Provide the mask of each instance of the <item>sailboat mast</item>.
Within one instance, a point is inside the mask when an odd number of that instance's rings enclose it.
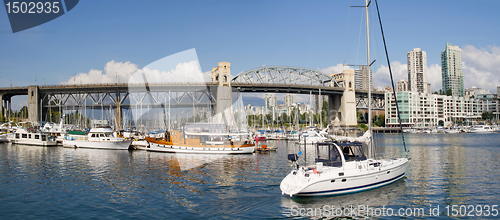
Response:
[[[368,0],[365,0],[366,23],[366,28],[367,48],[367,64],[366,69],[368,77],[368,129],[371,130],[371,117],[372,119],[371,113],[372,115],[371,108],[371,83],[370,64],[370,46],[369,27],[369,26],[368,6],[369,6]]]
[[[369,19],[368,8],[369,4],[368,0],[365,0],[365,4],[366,22],[366,29],[367,49],[367,63],[366,68],[368,79],[368,129],[371,136],[371,121],[372,117],[371,104],[371,81],[370,64],[371,60],[370,59],[370,50],[369,23]],[[372,142],[370,141],[368,148],[368,157],[372,157]]]

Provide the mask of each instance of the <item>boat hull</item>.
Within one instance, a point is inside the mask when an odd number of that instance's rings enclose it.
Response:
[[[318,196],[337,195],[360,192],[384,186],[400,180],[404,177],[408,160],[405,157],[388,164],[386,160],[385,166],[359,169],[352,167],[354,169],[331,168],[327,168],[327,172],[312,173],[299,170],[292,171],[281,183],[280,186],[282,193],[291,196]],[[309,173],[309,177],[305,177],[305,173]],[[344,174],[346,175],[340,175],[340,173]]]
[[[150,147],[145,149],[148,151],[158,152],[177,153],[183,153],[206,154],[250,154],[254,152],[255,148],[254,146],[242,147],[199,147],[182,146],[170,145],[164,145],[150,142]]]
[[[6,134],[0,134],[0,143],[4,142],[8,142],[9,140],[8,139],[8,135]]]
[[[88,141],[68,140],[63,140],[63,146],[67,147],[84,148],[106,149],[107,149],[128,150],[132,142],[131,140],[127,141],[100,141],[102,142],[94,141]]]

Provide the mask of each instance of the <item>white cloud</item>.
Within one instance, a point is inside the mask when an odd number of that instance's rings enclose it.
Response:
[[[485,48],[477,48],[471,45],[465,45],[462,50],[463,71],[464,75],[464,83],[465,88],[470,88],[474,86],[484,89],[488,89],[495,93],[496,87],[500,85],[500,47],[494,46],[489,46]]]
[[[87,73],[79,73],[72,77],[67,81],[59,83],[64,85],[73,84],[96,84],[117,83],[115,82],[123,83],[128,82],[129,79],[138,69],[137,65],[130,62],[116,62],[113,60],[106,64],[104,68],[104,73],[102,70],[92,69]]]
[[[389,69],[387,66],[381,65],[373,74],[373,83],[375,87],[380,88],[384,88],[388,85],[391,86],[391,80],[390,76]],[[407,64],[402,64],[398,61],[394,61],[392,62],[391,63],[391,68],[393,76],[394,82],[395,83],[401,80],[401,79],[408,80],[407,68]]]
[[[441,66],[440,66],[437,64],[431,64],[427,69],[427,79],[428,83],[431,83],[431,92],[437,91],[440,89],[442,89],[442,77]]]
[[[353,69],[353,68],[349,66],[345,66],[342,64],[337,64],[336,66],[332,66],[325,68],[321,69],[317,69],[321,72],[327,74],[336,74],[344,72],[342,71],[344,70]]]
[[[155,69],[150,69],[146,67],[140,70],[135,71],[137,72],[128,80],[128,84],[143,83],[144,79],[142,74],[143,72],[148,83],[179,83],[183,82],[188,83],[205,83],[205,77],[204,73],[202,73],[197,61],[191,61],[189,62],[178,63],[175,68],[168,71]]]

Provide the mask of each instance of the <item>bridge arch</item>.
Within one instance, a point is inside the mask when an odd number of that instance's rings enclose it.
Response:
[[[231,83],[251,84],[276,84],[318,86],[326,86],[331,85],[334,87],[339,87],[338,83],[331,77],[321,72],[315,70],[304,68],[296,67],[274,66],[265,66],[267,67],[262,67],[243,72],[234,77],[231,81]]]

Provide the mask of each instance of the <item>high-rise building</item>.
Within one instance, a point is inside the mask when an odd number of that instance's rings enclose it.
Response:
[[[427,93],[428,89],[427,88],[427,65],[426,52],[421,50],[420,48],[414,48],[413,51],[409,51],[407,54],[408,79],[409,85],[409,91],[414,92]]]
[[[399,80],[401,81],[396,82],[396,92],[405,92],[409,91],[409,83],[403,79]]]
[[[273,107],[276,108],[277,106],[277,99],[275,95],[273,94],[265,94],[265,108],[269,110],[273,108]]]
[[[368,70],[367,72],[366,66],[360,66],[360,69],[356,69],[355,72],[355,89],[361,89],[368,90]],[[374,79],[372,78],[372,71],[370,68],[370,79]],[[373,88],[373,81],[371,80],[372,83],[371,84],[372,90]]]
[[[441,54],[442,74],[442,87],[445,92],[451,88],[452,96],[464,97],[464,81],[462,69],[462,63],[461,50],[458,46],[454,46],[447,42],[445,49]]]
[[[286,94],[284,97],[284,107],[287,108],[291,106],[295,103],[294,95],[292,94]]]

